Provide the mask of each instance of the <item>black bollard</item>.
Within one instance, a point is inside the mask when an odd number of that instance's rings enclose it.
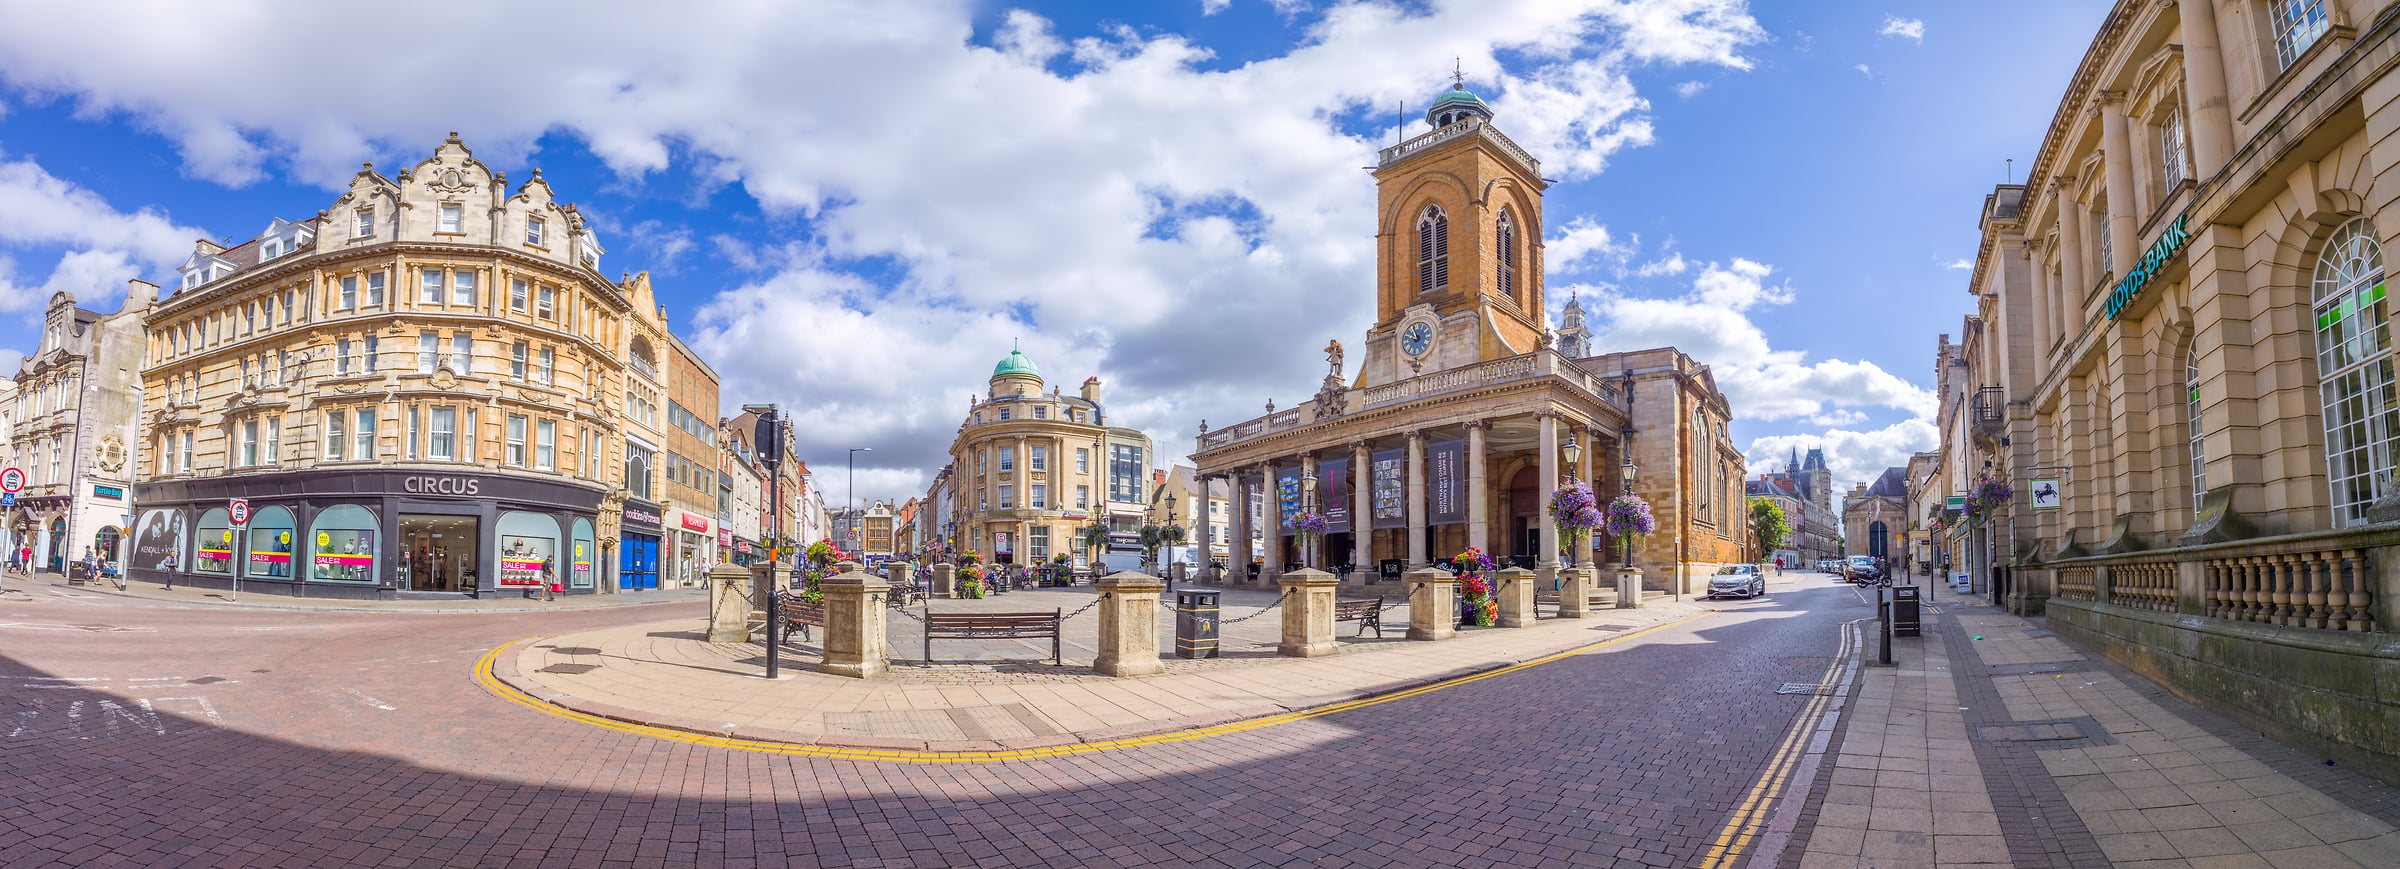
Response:
[[[1890,602],[1888,598],[1888,584],[1878,586],[1878,616],[1879,628],[1881,635],[1879,664],[1889,665],[1894,664],[1891,651],[1892,629],[1890,614]]]
[[[779,678],[779,660],[781,617],[780,608],[781,590],[770,589],[767,604],[766,640],[767,644],[766,669],[766,678],[773,680]],[[774,572],[770,569],[767,575],[771,581],[774,577]]]

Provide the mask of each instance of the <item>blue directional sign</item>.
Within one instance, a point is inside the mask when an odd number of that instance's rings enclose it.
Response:
[[[17,493],[13,492],[0,492],[0,508],[7,508],[16,506],[17,497]]]

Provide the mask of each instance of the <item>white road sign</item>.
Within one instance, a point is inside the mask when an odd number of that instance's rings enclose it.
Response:
[[[245,499],[231,499],[229,505],[229,516],[231,524],[235,526],[245,526],[250,516],[250,507]]]
[[[9,467],[0,471],[0,492],[14,493],[22,491],[26,482],[25,472],[15,467]]]

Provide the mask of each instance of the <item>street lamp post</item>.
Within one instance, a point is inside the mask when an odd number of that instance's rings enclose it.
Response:
[[[1166,496],[1167,506],[1166,528],[1175,528],[1179,517],[1176,511],[1176,497],[1171,493]],[[1173,591],[1173,581],[1172,568],[1171,564],[1164,566],[1161,572],[1167,587],[1166,592],[1171,595]],[[1172,543],[1168,546],[1170,559],[1172,556]]]
[[[848,457],[848,500],[852,501],[851,541],[855,547],[863,542],[863,512],[859,509],[855,491],[855,453],[863,451],[872,451],[871,447],[849,448]]]
[[[1581,462],[1583,450],[1574,433],[1570,431],[1561,451],[1566,463],[1566,479],[1580,483],[1582,477]],[[1567,557],[1567,566],[1576,565],[1577,557],[1580,553],[1569,551],[1564,553]],[[1588,548],[1588,540],[1583,545]]]

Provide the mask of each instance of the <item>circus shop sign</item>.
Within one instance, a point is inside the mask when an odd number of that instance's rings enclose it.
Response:
[[[2152,279],[2190,241],[2187,229],[2188,214],[2178,217],[2110,293],[2105,304],[2105,315],[2113,321],[2136,298]]]

